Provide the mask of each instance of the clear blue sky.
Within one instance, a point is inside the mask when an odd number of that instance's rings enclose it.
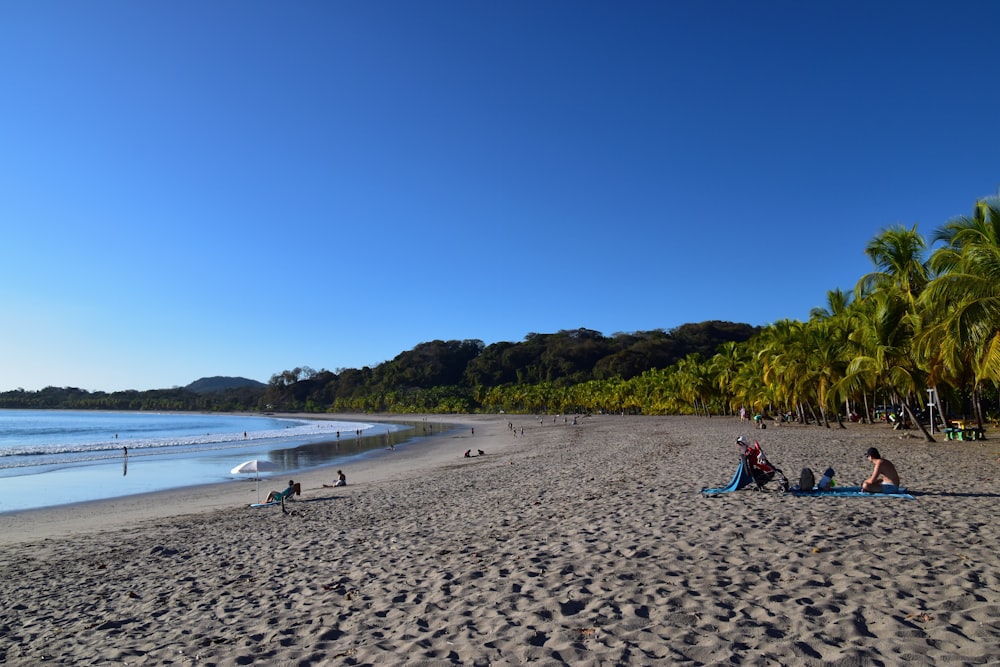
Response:
[[[424,341],[475,338],[491,343],[581,327],[612,334],[718,319],[762,325],[785,318],[806,319],[832,288],[850,289],[871,267],[862,249],[884,226],[917,224],[925,235],[1000,186],[998,93],[1000,2],[665,2],[267,1],[44,2],[12,0],[0,4],[0,221],[0,390],[68,386],[98,390],[167,388],[216,374],[261,379],[297,366],[331,369],[376,365]]]

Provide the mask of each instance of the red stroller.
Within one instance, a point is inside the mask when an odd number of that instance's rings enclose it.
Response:
[[[772,465],[767,459],[762,450],[757,440],[751,445],[741,436],[735,440],[741,451],[740,464],[731,482],[725,487],[710,489],[702,489],[702,493],[708,495],[731,492],[744,488],[753,484],[756,490],[765,491],[768,483],[776,480],[782,493],[789,490],[789,482],[780,469]]]

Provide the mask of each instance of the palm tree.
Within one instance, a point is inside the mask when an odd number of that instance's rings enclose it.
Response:
[[[796,410],[802,423],[807,423],[804,385],[805,377],[805,361],[807,354],[803,344],[804,338],[802,332],[804,326],[801,322],[785,319],[773,323],[761,332],[759,345],[756,354],[761,366],[761,382],[769,392],[771,400],[778,406],[788,406]]]
[[[851,333],[850,338],[860,352],[850,361],[840,387],[842,391],[855,387],[864,386],[873,389],[879,386],[888,386],[894,398],[900,402],[912,422],[917,424],[928,442],[934,442],[933,438],[914,414],[909,404],[910,398],[924,389],[924,376],[913,359],[911,341],[911,316],[907,306],[907,299],[899,290],[883,289],[870,295],[864,299],[858,312],[858,328]]]
[[[734,342],[727,342],[718,347],[718,353],[709,360],[708,369],[712,375],[723,400],[725,409],[736,412],[739,404],[744,404],[736,398],[737,377],[740,369],[747,361],[747,346],[743,344]]]
[[[910,230],[898,225],[883,230],[867,245],[865,251],[875,266],[877,270],[864,276],[859,280],[856,290],[860,298],[879,290],[894,287],[903,292],[911,310],[915,305],[916,299],[929,281],[929,269],[924,257],[927,248],[925,240],[917,231],[916,224]]]
[[[926,376],[916,362],[911,344],[914,333],[922,327],[922,314],[916,303],[930,279],[930,270],[924,256],[928,245],[915,226],[909,229],[899,225],[883,229],[867,246],[865,251],[877,269],[859,279],[855,292],[861,307],[855,312],[862,316],[859,329],[855,332],[854,341],[862,346],[862,355],[851,362],[846,378],[847,386],[857,382],[857,372],[865,373],[868,381],[875,379],[888,383],[913,423],[917,424],[927,440],[933,442],[933,438],[914,414],[909,404],[912,397],[922,398],[923,382]]]
[[[844,293],[841,289],[837,288],[827,292],[827,306],[813,308],[810,312],[810,320],[826,320],[846,313],[852,301],[853,295],[849,292]]]
[[[846,340],[848,332],[840,324],[840,317],[831,319],[811,322],[804,330],[805,346],[809,352],[806,361],[809,380],[813,387],[825,426],[829,428],[828,411],[833,409],[840,427],[844,428],[843,422],[835,405],[837,401],[839,383],[846,374],[847,361],[846,356],[847,345]]]
[[[936,231],[933,238],[946,244],[931,257],[932,266],[939,274],[928,286],[923,302],[927,308],[939,313],[938,322],[927,337],[941,346],[954,367],[959,367],[959,360],[965,360],[974,374],[974,402],[980,427],[983,417],[979,399],[983,383],[989,382],[1000,387],[1000,200],[995,199],[977,201],[971,216],[952,219]]]
[[[700,414],[703,409],[706,416],[711,416],[708,400],[711,386],[707,364],[703,363],[700,356],[696,353],[691,353],[676,363],[676,375],[680,385],[681,396],[693,407],[695,414]]]

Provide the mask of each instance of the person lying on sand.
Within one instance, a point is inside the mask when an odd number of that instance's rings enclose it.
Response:
[[[265,504],[288,498],[294,493],[296,495],[301,495],[301,487],[300,483],[296,483],[292,480],[289,480],[288,487],[283,491],[271,491],[265,500]]]
[[[862,482],[862,491],[873,493],[894,493],[899,491],[900,479],[896,469],[892,462],[881,457],[876,447],[870,447],[866,453],[866,457],[875,464],[871,477]]]

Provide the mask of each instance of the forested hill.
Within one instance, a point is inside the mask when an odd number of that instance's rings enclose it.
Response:
[[[214,376],[200,379],[186,386],[185,389],[198,394],[203,394],[248,387],[253,388],[264,389],[267,385],[258,381],[241,377],[230,377]]]
[[[315,411],[327,406],[337,411],[436,411],[461,412],[482,409],[519,409],[504,400],[502,406],[488,399],[489,389],[500,387],[556,386],[567,387],[595,381],[630,380],[652,369],[665,369],[693,356],[704,359],[713,356],[721,344],[745,342],[760,332],[759,328],[731,322],[711,321],[665,330],[615,334],[609,337],[588,329],[565,330],[552,334],[529,333],[521,343],[499,342],[486,346],[479,340],[427,341],[373,368],[315,371],[309,368],[296,368],[271,377],[265,400],[274,409]]]
[[[723,343],[749,341],[760,329],[746,324],[711,321],[671,329],[606,335],[587,329],[566,330],[551,334],[529,333],[521,343],[501,342],[485,345],[479,340],[428,341],[372,368],[315,371],[307,366],[274,374],[267,385],[243,378],[203,378],[185,387],[150,391],[90,392],[75,388],[48,388],[35,392],[17,390],[0,393],[0,408],[43,408],[145,410],[275,411],[462,412],[483,409],[518,409],[509,405],[486,404],[489,390],[500,387],[568,387],[595,381],[629,380],[653,369],[665,369],[693,355],[709,359]]]

